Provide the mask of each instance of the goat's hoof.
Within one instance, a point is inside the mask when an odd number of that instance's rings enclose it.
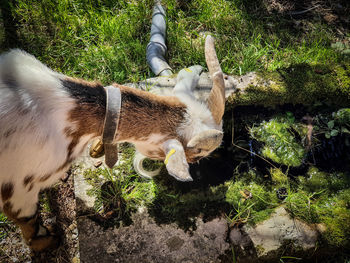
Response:
[[[30,249],[34,251],[35,252],[41,252],[45,250],[58,248],[60,241],[59,237],[55,235],[49,235],[45,236],[37,236],[28,241]]]

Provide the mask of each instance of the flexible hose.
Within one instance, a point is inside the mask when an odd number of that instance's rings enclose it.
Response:
[[[156,3],[153,9],[152,23],[151,30],[151,36],[150,41],[147,46],[146,54],[147,62],[151,69],[154,74],[158,76],[169,76],[173,74],[171,68],[166,61],[165,57],[167,49],[165,42],[166,36],[166,15],[165,11],[159,2],[160,1],[156,1]]]
[[[136,152],[133,162],[133,165],[135,170],[140,176],[148,179],[152,179],[154,176],[158,175],[161,169],[161,168],[151,171],[147,171],[143,166],[143,161],[148,158],[138,152]]]

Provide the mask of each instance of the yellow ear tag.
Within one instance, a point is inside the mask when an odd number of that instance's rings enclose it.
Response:
[[[184,68],[184,70],[190,73],[193,73],[191,72],[193,71],[188,68]]]
[[[166,156],[165,160],[164,161],[165,165],[167,165],[170,157],[176,152],[176,150],[172,148],[168,153]]]

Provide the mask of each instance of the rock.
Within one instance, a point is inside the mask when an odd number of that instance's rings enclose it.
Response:
[[[94,164],[95,167],[97,168],[101,166],[103,162],[100,160],[98,162],[97,160]]]
[[[242,232],[241,229],[237,228],[235,228],[231,230],[229,236],[231,243],[236,246],[240,246],[242,250],[243,249],[249,246],[251,242],[250,238],[249,237],[246,233]]]
[[[318,223],[320,224],[316,224],[316,229],[321,233],[322,233],[326,232],[327,228],[325,224],[323,223]]]
[[[275,256],[279,255],[279,253],[282,249],[285,253],[291,252],[287,250],[293,249],[293,251],[298,250],[298,254],[303,253],[307,256],[310,249],[315,249],[318,238],[318,232],[314,228],[303,222],[297,219],[292,219],[284,207],[278,207],[270,218],[254,226],[255,227],[245,225],[242,229],[234,229],[229,233],[230,240],[235,247],[236,255],[242,254],[242,260],[238,262],[246,262],[256,258],[265,260],[270,259],[276,259]],[[288,244],[288,249],[284,246]]]

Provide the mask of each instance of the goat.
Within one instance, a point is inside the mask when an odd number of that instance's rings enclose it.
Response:
[[[215,51],[213,38],[208,35],[205,45],[206,62],[213,81],[213,86],[206,104],[197,101],[192,94],[192,90],[197,84],[201,70],[199,65],[180,71],[177,78],[178,83],[175,87],[173,96],[160,96],[136,89],[116,84],[106,87],[97,82],[90,82],[69,77],[53,71],[30,55],[20,50],[13,50],[0,56],[0,207],[7,217],[20,227],[24,239],[32,250],[40,251],[57,245],[57,238],[44,227],[39,224],[37,218],[37,207],[39,191],[50,186],[59,180],[75,158],[80,155],[90,140],[102,136],[105,144],[106,164],[112,168],[117,158],[117,142],[132,142],[138,151],[150,158],[164,160],[169,174],[182,181],[191,181],[188,163],[195,162],[209,154],[220,145],[223,137],[222,125],[225,103],[224,78]]]

